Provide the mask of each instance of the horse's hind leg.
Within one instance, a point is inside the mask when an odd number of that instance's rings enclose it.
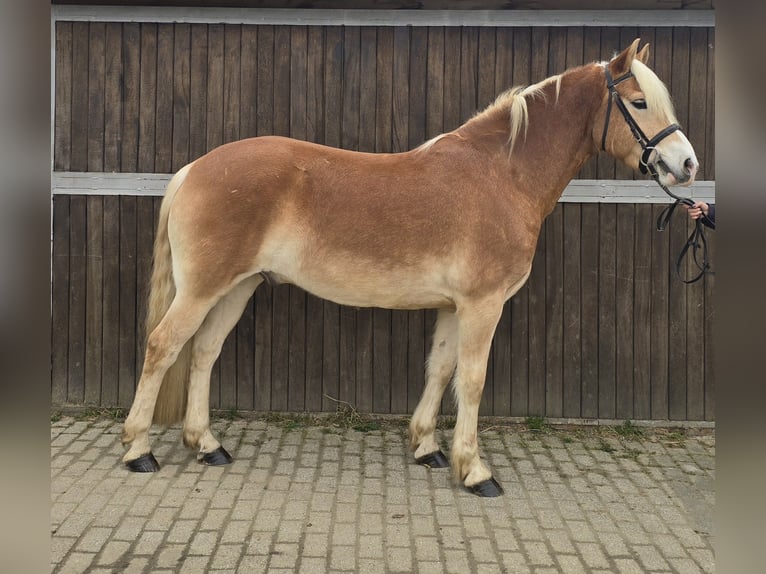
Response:
[[[459,328],[458,361],[454,383],[458,404],[457,422],[454,431],[451,458],[453,473],[456,480],[462,482],[466,488],[477,495],[490,497],[500,495],[503,491],[499,484],[494,480],[490,471],[480,458],[478,444],[478,412],[484,385],[491,342],[502,311],[503,301],[488,300],[475,303],[458,309]]]
[[[433,338],[432,346],[427,363],[426,385],[421,398],[416,408],[410,423],[410,444],[417,462],[432,468],[441,468],[449,466],[449,462],[441,451],[435,436],[436,419],[445,389],[455,369],[457,357],[457,319],[454,311],[440,310],[438,315]]]
[[[234,327],[241,316],[248,301],[262,280],[261,275],[254,275],[243,280],[221,299],[209,313],[193,340],[187,407],[183,430],[183,440],[188,447],[198,449],[199,453],[198,458],[207,464],[214,465],[231,463],[231,457],[210,432],[209,417],[210,377],[213,364],[219,355],[226,336]]]
[[[151,452],[149,441],[149,433],[159,390],[166,372],[174,363],[184,345],[195,334],[210,309],[211,301],[190,298],[178,293],[173,301],[164,317],[148,337],[142,373],[137,387],[133,403],[124,424],[121,443],[130,447],[122,459],[131,470],[143,472],[156,470],[159,468]]]

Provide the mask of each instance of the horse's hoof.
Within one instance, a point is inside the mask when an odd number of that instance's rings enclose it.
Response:
[[[220,445],[216,450],[208,453],[203,453],[200,461],[205,464],[211,466],[217,466],[229,464],[233,462],[233,459],[229,453]]]
[[[428,468],[448,468],[450,463],[441,450],[437,450],[437,451],[424,455],[416,459],[416,463],[427,467]]]
[[[160,467],[152,452],[143,455],[138,458],[125,463],[128,469],[133,472],[154,472],[159,471]]]
[[[491,478],[471,486],[465,486],[468,491],[481,497],[497,497],[502,495],[504,491],[501,485],[492,476]]]

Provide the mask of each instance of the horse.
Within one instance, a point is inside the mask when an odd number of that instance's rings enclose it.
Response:
[[[210,431],[209,415],[210,372],[228,333],[232,330],[260,283],[293,284],[319,297],[347,306],[437,310],[432,346],[426,365],[426,384],[409,423],[409,439],[415,462],[431,468],[450,467],[456,484],[482,497],[500,496],[503,489],[481,457],[477,438],[478,414],[492,339],[504,305],[528,279],[541,226],[582,164],[602,150],[633,169],[648,170],[661,186],[691,185],[699,165],[693,148],[678,126],[668,89],[647,65],[648,44],[639,50],[640,37],[610,59],[575,67],[533,85],[512,87],[464,124],[403,153],[361,153],[283,137],[263,136],[223,144],[181,168],[169,181],[159,214],[148,303],[146,349],[142,372],[120,439],[127,450],[122,460],[131,471],[150,472],[160,469],[148,439],[151,424],[169,425],[183,421],[182,440],[207,465],[231,463],[232,458]],[[442,396],[451,381],[458,406],[449,460],[442,452],[434,430]],[[611,114],[613,103],[621,113]]]

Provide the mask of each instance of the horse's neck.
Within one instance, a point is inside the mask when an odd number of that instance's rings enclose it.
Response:
[[[555,80],[543,86],[545,97],[527,97],[528,121],[525,138],[523,127],[515,142],[509,161],[508,132],[508,113],[498,114],[487,114],[485,118],[477,117],[475,122],[470,122],[464,127],[474,133],[484,132],[487,145],[494,146],[503,139],[496,131],[504,124],[504,152],[498,152],[498,162],[504,162],[509,174],[509,187],[514,194],[524,194],[532,202],[540,206],[541,214],[546,215],[553,210],[567,185],[585,162],[598,151],[593,142],[593,118],[602,98],[602,81],[595,69],[582,68],[567,73],[563,78],[557,99]]]

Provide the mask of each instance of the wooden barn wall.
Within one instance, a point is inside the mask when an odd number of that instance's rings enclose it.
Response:
[[[55,29],[54,171],[170,173],[224,142],[261,134],[285,135],[351,149],[382,152],[406,150],[465,121],[510,85],[533,83],[577,64],[607,58],[638,36],[652,45],[652,66],[669,87],[681,122],[701,161],[699,179],[714,180],[713,28],[549,27],[519,28],[286,26],[77,22],[61,21]],[[673,276],[673,261],[691,229],[680,214],[664,234],[653,229],[662,204],[560,204],[544,225],[529,282],[506,306],[494,342],[481,409],[484,415],[633,419],[713,420],[714,416],[714,373],[711,358],[714,276],[686,287]],[[424,363],[435,313],[346,308],[317,299],[292,286],[260,287],[225,345],[212,377],[211,406],[225,410],[334,411],[341,400],[366,413],[411,413],[424,385]],[[159,197],[54,195],[53,199],[52,404],[130,407],[143,355],[143,319]],[[602,155],[585,166],[579,176],[588,179],[641,179]],[[715,262],[715,233],[708,235]],[[449,396],[443,410],[453,410]]]

